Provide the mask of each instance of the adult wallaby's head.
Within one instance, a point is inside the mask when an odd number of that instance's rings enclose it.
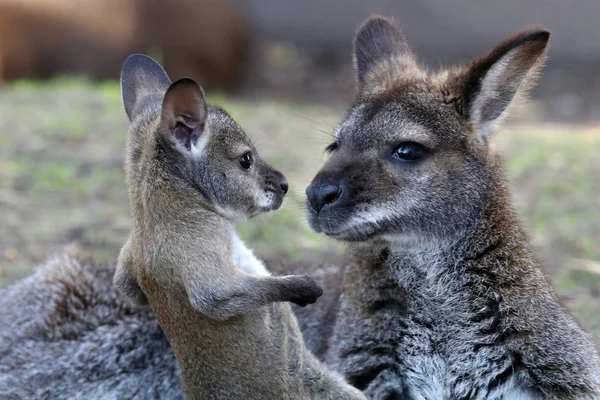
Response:
[[[513,106],[532,86],[544,60],[550,32],[542,28],[534,28],[517,34],[496,46],[487,55],[464,66],[432,72],[421,67],[412,53],[402,32],[388,19],[376,17],[369,19],[359,30],[353,43],[358,91],[356,100],[345,119],[336,130],[334,142],[328,146],[330,158],[307,189],[309,222],[313,229],[344,240],[363,240],[374,236],[423,238],[450,237],[464,230],[481,211],[494,186],[500,182],[502,173],[489,139]]]
[[[172,83],[161,66],[149,57],[142,55],[132,55],[124,63],[121,79],[121,87],[125,109],[131,122],[127,152],[128,178],[134,210],[143,204],[150,190],[155,189],[157,181],[166,183],[164,190],[171,191],[171,200],[175,201],[182,196],[194,199],[228,219],[244,219],[279,207],[287,190],[287,183],[283,175],[261,159],[246,134],[224,110],[213,106],[207,106],[202,88],[194,81],[185,77]]]

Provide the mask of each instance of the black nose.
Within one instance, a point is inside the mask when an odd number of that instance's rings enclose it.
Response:
[[[341,185],[334,184],[330,184],[316,185],[311,184],[307,189],[306,192],[308,200],[310,207],[314,209],[317,213],[321,211],[325,206],[331,205],[337,202],[341,196],[343,190]]]
[[[281,189],[282,190],[284,195],[287,193],[288,189],[288,183],[285,177],[281,178],[281,179],[279,184]]]

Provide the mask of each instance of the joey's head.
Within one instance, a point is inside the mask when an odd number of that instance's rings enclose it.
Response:
[[[237,123],[223,109],[207,105],[201,87],[191,79],[183,78],[172,83],[162,67],[148,56],[132,55],[124,62],[121,79],[121,86],[124,106],[131,123],[128,138],[126,168],[133,208],[142,210],[157,190],[164,192],[169,202],[184,197],[187,204],[195,201],[231,220],[241,220],[280,207],[287,189],[285,177],[261,158],[250,140]]]
[[[307,189],[309,225],[315,230],[343,240],[364,240],[375,237],[391,238],[444,239],[454,237],[476,221],[489,197],[503,179],[502,169],[490,143],[490,138],[509,112],[533,85],[544,60],[550,32],[542,28],[527,29],[500,43],[486,55],[464,66],[432,71],[422,68],[412,53],[402,32],[390,20],[380,17],[370,18],[359,30],[353,43],[358,92],[355,102],[335,132],[335,141],[328,146],[330,157]]]

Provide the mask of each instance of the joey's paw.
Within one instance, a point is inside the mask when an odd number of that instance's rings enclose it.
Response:
[[[296,276],[292,276],[288,277],[289,301],[294,303],[304,308],[306,305],[315,303],[319,297],[323,294],[323,290],[314,279],[307,275],[300,275]]]

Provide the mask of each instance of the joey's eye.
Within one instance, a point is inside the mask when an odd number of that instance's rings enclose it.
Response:
[[[405,162],[413,162],[417,161],[423,157],[426,153],[426,149],[421,145],[417,143],[413,142],[403,142],[394,149],[393,154],[395,158]]]
[[[241,166],[245,169],[249,169],[251,166],[253,161],[252,154],[249,152],[248,152],[241,156],[239,161]]]

